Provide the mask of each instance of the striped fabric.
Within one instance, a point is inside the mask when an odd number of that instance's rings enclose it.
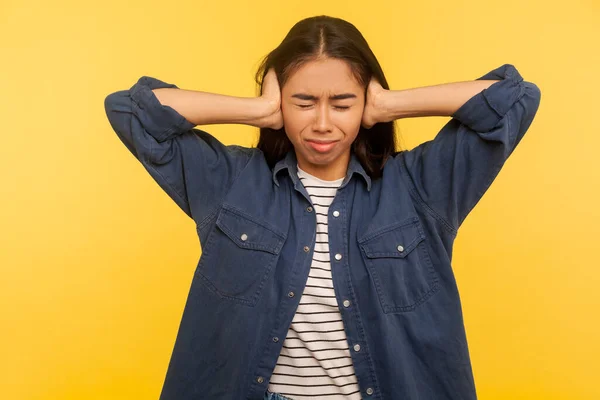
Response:
[[[292,399],[341,399],[360,400],[361,397],[340,312],[333,287],[328,240],[328,210],[343,179],[332,181],[323,181],[298,168],[298,175],[310,196],[317,221],[316,241],[309,276],[298,307],[289,329],[268,387],[268,391],[281,394]]]

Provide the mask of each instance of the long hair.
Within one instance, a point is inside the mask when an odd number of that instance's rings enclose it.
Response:
[[[258,85],[258,93],[262,96],[262,87],[266,73],[272,68],[275,70],[280,87],[284,85],[293,72],[307,62],[323,58],[333,58],[343,60],[347,62],[355,78],[365,89],[365,103],[366,101],[366,88],[373,75],[386,90],[389,86],[379,63],[363,36],[354,25],[342,19],[323,15],[303,19],[293,26],[279,46],[264,57],[256,73],[255,80]],[[394,121],[376,124],[368,130],[362,126],[351,148],[365,170],[373,180],[381,176],[384,163],[395,151],[396,147]],[[285,129],[260,128],[260,134],[257,146],[264,154],[271,169],[280,160],[284,158],[287,152],[293,149],[293,145],[285,133]]]

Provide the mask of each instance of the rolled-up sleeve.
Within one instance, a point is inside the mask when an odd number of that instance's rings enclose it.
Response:
[[[163,142],[181,133],[192,129],[195,125],[186,119],[171,107],[162,105],[152,91],[153,89],[162,88],[179,88],[175,85],[164,82],[152,77],[143,76],[130,89],[130,94],[131,98],[142,111],[149,110],[137,114],[140,121],[147,129],[148,133],[159,142]]]
[[[539,107],[541,95],[540,89],[533,83],[524,80],[516,68],[510,64],[505,64],[476,79],[479,80],[499,80],[490,86],[472,97],[459,108],[432,140],[423,143],[411,150],[397,153],[396,160],[419,202],[423,203],[429,211],[442,221],[452,230],[457,231],[468,214],[478,202],[489,187],[530,126]]]
[[[250,149],[239,146],[226,146],[208,132],[198,129],[170,106],[162,105],[151,89],[179,87],[148,76],[143,76],[128,90],[122,90],[109,94],[104,101],[105,111],[112,128],[123,143],[159,185],[189,217],[193,218],[198,225],[202,225],[218,207],[234,180],[250,158]]]

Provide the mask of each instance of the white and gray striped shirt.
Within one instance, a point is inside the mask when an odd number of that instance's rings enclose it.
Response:
[[[298,175],[310,196],[316,216],[316,241],[309,276],[299,304],[286,337],[269,385],[268,390],[293,399],[341,399],[360,400],[361,397],[339,308],[333,287],[328,240],[328,211],[343,178],[333,181],[323,181],[298,168]]]

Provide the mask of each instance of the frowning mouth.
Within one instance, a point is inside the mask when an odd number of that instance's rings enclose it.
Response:
[[[306,140],[309,146],[318,152],[323,153],[327,152],[334,148],[336,144],[339,141],[335,140],[318,140],[314,139],[316,140]]]

